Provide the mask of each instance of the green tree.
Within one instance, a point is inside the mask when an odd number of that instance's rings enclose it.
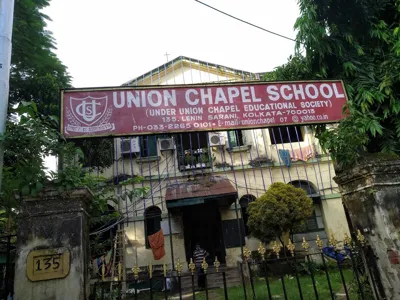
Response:
[[[70,78],[65,67],[53,52],[55,48],[55,41],[50,33],[46,28],[46,21],[51,20],[41,11],[50,4],[48,0],[15,0],[13,33],[12,38],[13,47],[12,51],[10,81],[10,94],[9,101],[12,106],[23,101],[32,101],[36,103],[39,111],[47,115],[59,115],[59,107],[60,89],[70,87]]]
[[[289,184],[279,183],[273,183],[268,189],[265,194],[260,197],[255,201],[250,203],[248,211],[249,216],[247,224],[252,235],[262,241],[267,243],[278,238],[282,241],[281,238],[285,233],[291,234],[300,228],[311,215],[313,211],[313,203],[304,190],[295,187]]]
[[[328,150],[337,161],[340,167],[352,165],[367,153],[388,152],[400,155],[400,103],[399,99],[400,87],[400,1],[396,0],[335,1],[299,0],[300,16],[294,26],[298,30],[297,41],[297,51],[304,51],[304,56],[298,54],[290,59],[288,63],[276,69],[273,75],[267,75],[266,79],[290,80],[303,79],[344,79],[349,99],[347,110],[348,114],[338,127],[328,128],[321,126],[316,127],[317,134],[323,147]]]

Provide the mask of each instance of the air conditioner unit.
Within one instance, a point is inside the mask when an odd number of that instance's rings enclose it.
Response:
[[[175,149],[174,139],[172,138],[158,138],[159,146],[160,151],[173,150]]]
[[[225,144],[225,136],[220,133],[214,132],[210,133],[209,134],[209,139],[210,147],[224,146]]]
[[[121,141],[121,154],[125,154],[136,153],[140,152],[140,146],[139,137],[134,137],[130,138],[125,138],[122,140]]]

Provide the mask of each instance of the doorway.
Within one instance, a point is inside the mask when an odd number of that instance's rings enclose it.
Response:
[[[226,255],[224,242],[222,232],[221,217],[218,203],[212,203],[208,204],[194,205],[183,208],[183,217],[184,235],[186,258],[188,262],[193,256],[193,252],[197,243],[210,254],[206,262],[210,265],[214,262],[216,256],[221,263],[225,263],[225,257]]]

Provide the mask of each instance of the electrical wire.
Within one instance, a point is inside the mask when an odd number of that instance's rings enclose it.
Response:
[[[288,40],[302,44],[304,44],[302,42],[298,41],[297,40],[283,35],[264,28],[249,22],[234,16],[218,9],[201,1],[197,0],[194,0],[197,2],[220,13],[237,20],[241,22],[269,33]]]

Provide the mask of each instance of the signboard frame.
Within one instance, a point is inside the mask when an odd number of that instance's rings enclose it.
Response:
[[[269,82],[259,81],[213,83],[188,84],[172,85],[156,85],[134,86],[103,87],[79,88],[62,89],[60,102],[61,106],[60,115],[60,132],[68,139],[90,138],[136,136],[154,135],[163,134],[173,134],[187,132],[197,132],[201,131],[205,132],[235,130],[243,130],[274,127],[298,125],[326,124],[337,123],[344,117],[344,106],[341,107],[342,118],[333,120],[325,120],[317,121],[317,120],[301,122],[288,122],[276,124],[237,125],[233,126],[228,129],[219,127],[207,129],[198,128],[187,130],[189,129],[176,129],[153,132],[153,131],[122,133],[102,133],[93,135],[87,134],[71,136],[66,136],[64,133],[64,128],[65,124],[64,119],[64,105],[66,94],[71,93],[109,92],[130,91],[155,90],[176,89],[185,88],[183,89],[230,87],[229,86],[235,87],[265,85],[312,84],[337,83],[341,85],[344,96],[344,105],[349,101],[344,82],[341,80],[301,80],[299,81],[267,81]]]

